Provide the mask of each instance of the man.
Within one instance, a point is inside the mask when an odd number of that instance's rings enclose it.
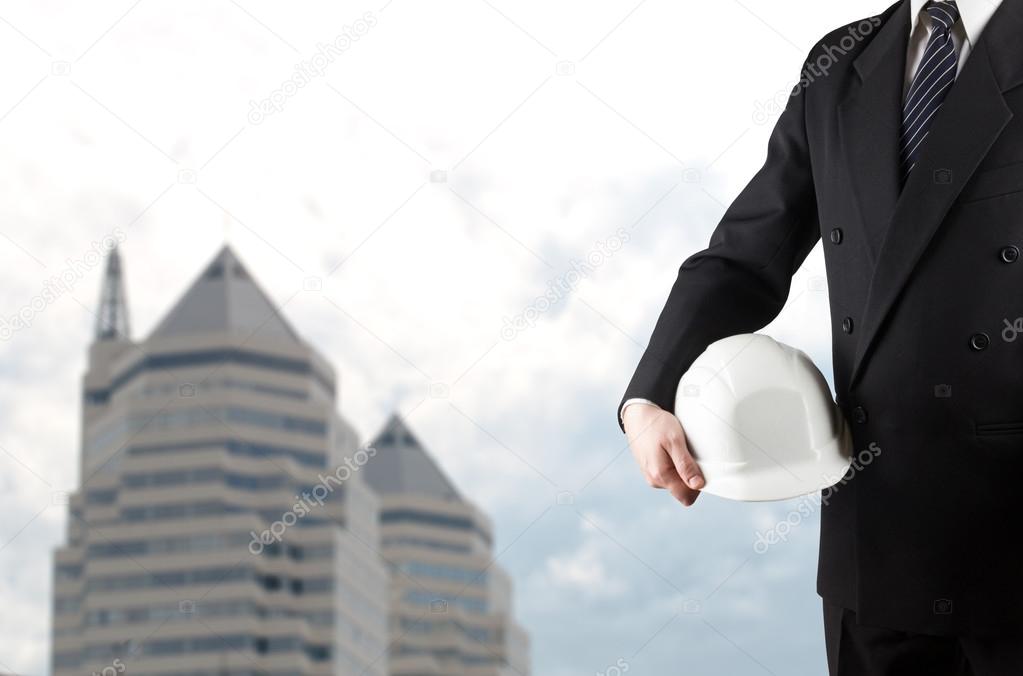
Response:
[[[802,76],[771,136],[766,163],[728,209],[706,249],[685,260],[618,412],[635,456],[649,483],[691,506],[704,483],[672,411],[678,378],[709,343],[726,336],[759,330],[779,313],[788,295],[791,276],[821,237],[829,281],[836,399],[852,427],[855,449],[878,446],[879,455],[830,498],[822,513],[818,590],[823,599],[830,674],[998,676],[1023,673],[1023,392],[1023,344],[1013,327],[1023,325],[1023,212],[1023,0],[902,0],[879,16],[838,29],[823,38],[809,55]]]

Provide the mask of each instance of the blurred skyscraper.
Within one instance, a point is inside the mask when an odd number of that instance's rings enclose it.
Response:
[[[336,376],[330,365],[293,330],[227,247],[220,252],[146,340],[130,341],[118,255],[109,258],[96,331],[83,384],[80,489],[69,499],[68,543],[56,552],[53,618],[53,670],[56,675],[92,673],[113,676],[123,671],[170,676],[341,674],[386,675],[387,572],[378,555],[377,498],[360,479],[356,434],[335,409]]]
[[[391,635],[390,668],[392,676],[525,676],[529,675],[528,638],[512,617],[511,584],[507,574],[493,561],[492,530],[489,519],[460,495],[414,435],[398,417],[393,416],[370,445],[375,453],[366,465],[365,478],[380,496],[382,551],[391,568]]]
[[[458,494],[406,427],[394,417],[371,446],[360,448],[354,429],[337,413],[336,376],[328,362],[293,330],[229,248],[223,248],[145,341],[132,342],[120,259],[115,249],[109,256],[83,390],[79,490],[70,496],[67,544],[55,553],[52,672],[57,676],[86,673],[114,676],[122,672],[166,676],[292,676],[320,674],[382,676],[528,676],[528,639],[511,618],[509,579],[492,561],[490,521]]]

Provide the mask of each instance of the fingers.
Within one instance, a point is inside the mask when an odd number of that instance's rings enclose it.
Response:
[[[673,462],[677,473],[689,488],[696,490],[702,489],[705,484],[704,478],[696,462],[688,450],[684,434],[681,429],[676,433],[670,433],[666,439],[667,451]]]
[[[700,492],[689,487],[679,474],[671,457],[662,447],[655,450],[654,457],[649,466],[644,471],[648,484],[653,487],[666,490],[677,500],[686,506],[693,505]]]
[[[689,488],[680,480],[674,486],[668,489],[670,494],[677,500],[685,506],[691,506],[700,495],[700,491]]]
[[[666,490],[682,504],[688,506],[694,503],[705,483],[703,476],[687,448],[684,433],[679,422],[673,415],[655,407],[633,406],[626,409],[625,425],[630,448],[646,480],[651,487]]]

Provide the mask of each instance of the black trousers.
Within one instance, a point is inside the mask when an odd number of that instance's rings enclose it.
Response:
[[[824,623],[829,676],[1023,676],[1023,635],[1012,635],[986,638],[923,635],[857,624],[855,612],[824,601]]]

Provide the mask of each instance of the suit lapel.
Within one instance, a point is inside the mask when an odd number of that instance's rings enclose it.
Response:
[[[898,158],[898,143],[901,127],[901,105],[909,31],[910,1],[904,0],[890,15],[877,35],[853,63],[860,82],[839,106],[839,121],[844,153],[848,160],[872,263],[874,262],[899,194]]]
[[[854,358],[850,384],[854,384],[862,373],[864,362],[884,322],[931,240],[959,194],[1013,115],[1003,96],[1003,92],[1019,84],[1023,75],[1023,53],[1018,36],[1023,25],[1023,0],[1004,0],[974,48],[942,107],[935,116],[930,132],[921,149],[918,162],[897,200],[886,235],[878,252],[861,323],[862,329]]]

